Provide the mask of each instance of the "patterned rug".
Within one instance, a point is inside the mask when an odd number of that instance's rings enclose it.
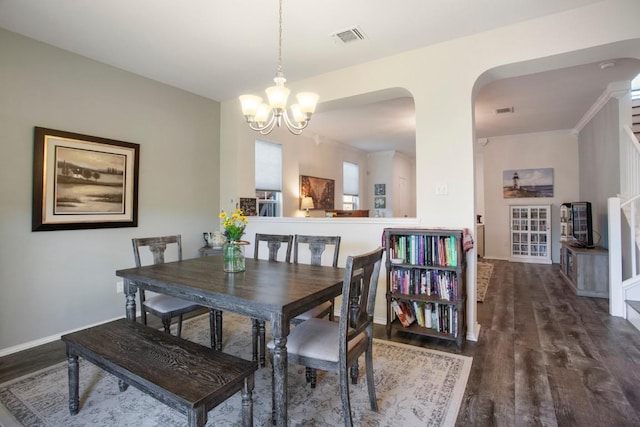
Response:
[[[350,386],[351,405],[355,426],[454,426],[473,358],[377,340],[374,344],[374,369],[379,413],[370,410],[362,357],[358,384]],[[185,416],[132,387],[120,394],[116,379],[80,357],[80,412],[74,416],[69,416],[67,371],[66,362],[10,382],[0,385],[0,425],[5,427],[20,426],[110,426],[186,426]],[[317,389],[311,389],[305,382],[304,366],[289,366],[289,426],[334,426],[343,424],[338,375],[319,371]],[[224,312],[224,351],[243,357],[251,357],[250,319]],[[254,396],[254,426],[271,426],[271,374],[269,365],[256,372]],[[240,426],[241,395],[237,394],[209,412],[207,426]],[[208,316],[204,315],[183,324],[183,337],[206,344],[209,339]]]
[[[492,273],[493,269],[493,264],[484,262],[477,262],[477,277],[476,281],[477,295],[477,302],[483,302],[485,298]]]

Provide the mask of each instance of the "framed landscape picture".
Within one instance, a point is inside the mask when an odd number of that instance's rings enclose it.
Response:
[[[73,133],[64,131],[35,127],[34,132],[34,150],[32,216],[32,231],[41,231],[127,227],[136,227],[138,218],[137,207],[138,195],[139,145],[132,143]]]
[[[334,209],[335,193],[335,180],[302,175],[300,177],[300,197],[311,197],[314,203],[314,210]]]

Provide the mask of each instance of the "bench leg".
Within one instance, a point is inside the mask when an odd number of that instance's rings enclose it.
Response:
[[[68,372],[69,394],[69,410],[71,415],[76,415],[79,410],[79,371],[78,356],[76,355],[68,354]]]
[[[242,423],[243,427],[253,427],[253,408],[252,393],[255,385],[254,380],[254,374],[250,374],[244,381],[244,387],[242,391]]]
[[[187,412],[188,422],[188,427],[204,427],[207,421],[207,413],[204,406],[198,406],[192,410]]]

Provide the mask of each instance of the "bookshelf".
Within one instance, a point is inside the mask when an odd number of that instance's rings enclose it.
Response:
[[[410,333],[455,341],[460,352],[465,339],[466,331],[466,257],[462,248],[463,230],[431,229],[386,228],[384,233],[386,260],[387,337],[390,337],[392,330],[399,330]]]

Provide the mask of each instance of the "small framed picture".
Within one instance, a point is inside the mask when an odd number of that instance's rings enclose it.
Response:
[[[257,216],[257,198],[239,198],[239,208],[243,211],[245,216]]]
[[[375,209],[385,209],[386,207],[386,197],[382,196],[376,196],[374,199],[374,205]]]
[[[382,196],[386,195],[386,185],[384,184],[374,184],[374,194],[377,196]]]

